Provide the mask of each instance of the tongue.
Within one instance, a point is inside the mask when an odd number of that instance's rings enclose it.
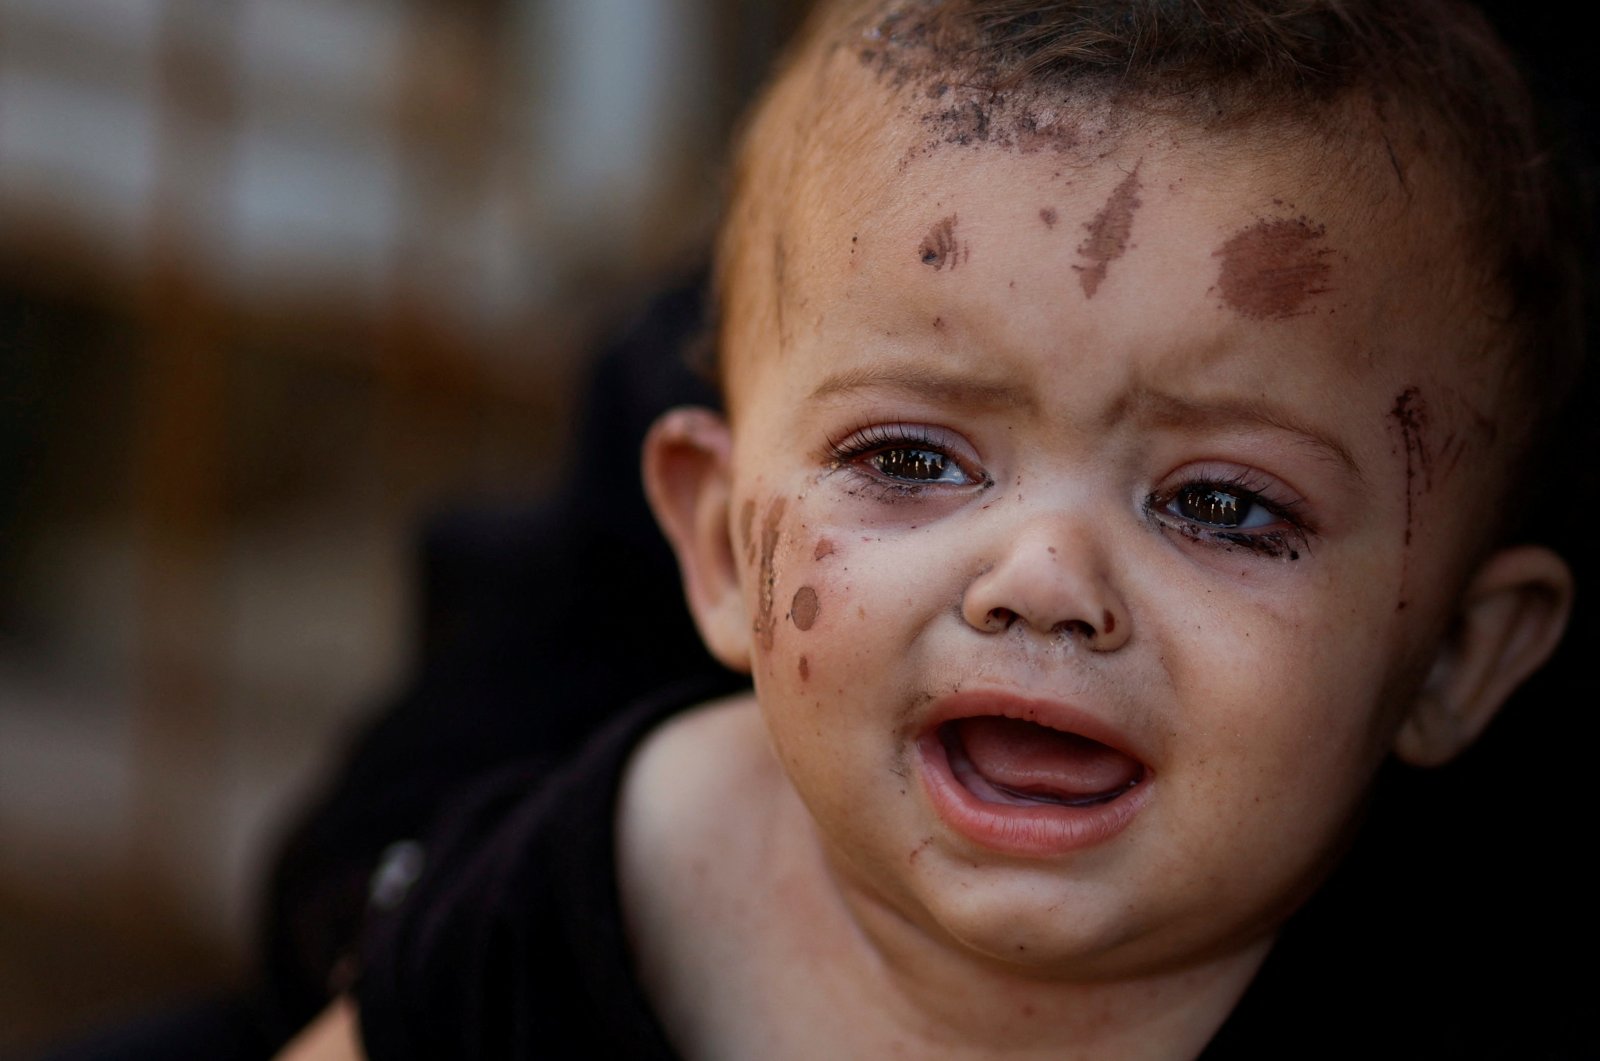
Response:
[[[997,717],[974,717],[955,722],[956,734],[973,768],[991,785],[1017,796],[1055,802],[1081,802],[1112,797],[1142,778],[1142,768],[1137,761],[1105,745],[1082,736],[1057,731],[1027,721]]]

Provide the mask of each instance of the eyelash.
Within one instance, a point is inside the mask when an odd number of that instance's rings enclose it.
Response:
[[[1187,479],[1168,489],[1155,492],[1146,497],[1145,510],[1150,518],[1193,541],[1227,548],[1240,547],[1267,557],[1296,560],[1308,549],[1314,529],[1301,511],[1305,502],[1299,496],[1285,496],[1284,488],[1256,474],[1240,472],[1221,476],[1202,475]],[[1187,516],[1174,509],[1185,499],[1193,499],[1202,494],[1208,501],[1220,495],[1233,499],[1235,508],[1253,514],[1257,509],[1276,518],[1277,525],[1263,529],[1226,527]]]
[[[923,425],[895,424],[870,424],[827,440],[827,457],[831,470],[847,472],[864,488],[875,492],[881,500],[891,501],[917,498],[932,488],[957,489],[974,486],[985,488],[993,485],[993,480],[980,470],[975,470],[952,452],[952,445],[946,432]],[[893,455],[915,453],[937,457],[959,471],[968,481],[961,483],[948,483],[936,478],[921,480],[900,477],[872,461]]]

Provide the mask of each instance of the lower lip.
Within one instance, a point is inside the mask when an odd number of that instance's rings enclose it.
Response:
[[[937,730],[932,730],[918,741],[924,786],[935,811],[946,825],[970,842],[997,853],[1028,858],[1050,858],[1086,849],[1107,841],[1121,831],[1141,809],[1149,794],[1149,777],[1109,802],[1083,807],[1043,804],[1034,806],[992,803],[979,798],[956,778]]]

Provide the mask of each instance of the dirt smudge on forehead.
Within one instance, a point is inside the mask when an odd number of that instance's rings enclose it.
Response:
[[[1331,250],[1322,244],[1326,228],[1303,217],[1291,219],[1262,219],[1238,232],[1212,254],[1222,260],[1217,285],[1224,303],[1243,317],[1256,320],[1284,319],[1301,314],[1311,299],[1330,290]]]
[[[917,254],[919,261],[937,271],[941,271],[948,265],[952,270],[969,257],[970,251],[967,245],[958,241],[955,234],[957,216],[953,214],[941,219],[932,226],[918,247]]]
[[[777,498],[769,505],[763,521],[760,549],[760,563],[757,588],[758,592],[757,612],[753,627],[759,646],[765,651],[770,651],[774,643],[775,625],[773,611],[776,577],[774,558],[780,538],[780,527],[787,503],[785,498]]]
[[[1138,177],[1138,164],[1113,190],[1105,205],[1085,227],[1089,234],[1078,249],[1078,255],[1092,264],[1073,266],[1080,274],[1080,280],[1085,296],[1092,298],[1106,277],[1110,263],[1123,255],[1128,250],[1134,214],[1142,203],[1137,194],[1141,187]]]

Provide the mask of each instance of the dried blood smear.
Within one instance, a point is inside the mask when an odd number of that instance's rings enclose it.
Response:
[[[1300,314],[1310,299],[1329,290],[1331,266],[1327,260],[1330,250],[1321,244],[1326,230],[1304,218],[1261,220],[1232,236],[1213,256],[1223,259],[1217,285],[1225,303],[1239,315],[1255,320],[1282,319]]]
[[[958,243],[955,235],[956,215],[951,214],[933,225],[919,246],[917,254],[920,261],[937,271],[943,270],[948,265],[952,270],[968,257],[968,251],[965,245]]]
[[[778,498],[772,502],[768,509],[763,523],[761,541],[761,555],[758,585],[758,609],[754,627],[760,648],[771,651],[775,636],[775,624],[773,620],[773,610],[776,575],[774,557],[780,536],[780,525],[786,506],[786,499]]]
[[[1116,187],[1099,213],[1085,225],[1089,235],[1078,248],[1078,254],[1092,264],[1085,266],[1076,266],[1080,273],[1080,281],[1086,297],[1092,298],[1106,277],[1110,263],[1126,253],[1131,235],[1133,217],[1141,202],[1137,196],[1140,186],[1137,165]]]
[[[807,631],[813,627],[820,610],[818,596],[813,588],[808,585],[800,588],[796,593],[792,601],[790,612],[791,619],[799,630]]]

